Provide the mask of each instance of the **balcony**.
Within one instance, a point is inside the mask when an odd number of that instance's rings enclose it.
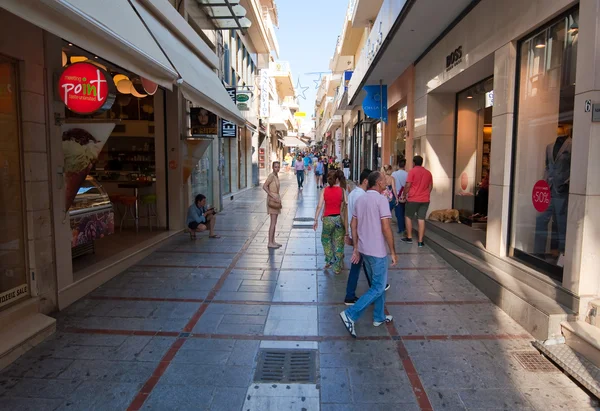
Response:
[[[258,0],[240,0],[240,4],[247,12],[247,18],[253,23],[248,30],[248,34],[258,54],[269,54],[271,50],[271,45],[269,39],[268,29],[263,17],[263,10],[262,6]]]
[[[295,123],[294,118],[289,109],[289,108],[280,105],[274,101],[270,101],[270,114],[269,121],[271,125],[275,127],[279,131],[287,131],[295,129]]]
[[[348,6],[346,15],[345,15],[343,28],[336,49],[336,54],[343,56],[354,56],[358,50],[359,45],[363,34],[364,27],[355,27],[352,23],[356,8],[357,0],[350,0]]]
[[[354,7],[352,19],[352,26],[356,28],[366,28],[371,26],[371,22],[375,21],[378,15],[384,0],[356,0]]]
[[[285,61],[280,61],[276,62],[271,62],[269,66],[270,75],[275,81],[278,94],[282,98],[290,96],[295,96],[295,91],[289,62]]]

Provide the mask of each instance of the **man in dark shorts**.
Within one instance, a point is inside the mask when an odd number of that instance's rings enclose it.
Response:
[[[221,237],[213,232],[216,222],[216,212],[214,208],[206,209],[206,197],[199,193],[195,198],[195,202],[189,207],[187,217],[187,224],[190,231],[190,235],[192,239],[196,239],[196,232],[201,232],[209,230],[209,238],[217,239]]]
[[[424,244],[425,222],[430,201],[430,194],[433,188],[432,174],[423,167],[423,157],[417,155],[413,159],[414,167],[409,171],[403,195],[406,201],[405,214],[406,231],[407,236],[401,240],[406,243],[412,244],[412,218],[417,214],[418,224],[418,246],[423,248]]]

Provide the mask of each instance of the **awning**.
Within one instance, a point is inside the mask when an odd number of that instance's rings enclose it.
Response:
[[[308,145],[296,137],[292,137],[286,136],[285,138],[284,145],[287,147],[295,147],[304,148]]]
[[[123,68],[148,79],[170,90],[178,75],[127,0],[111,0],[110,5],[103,1],[77,0],[1,0],[0,7],[41,28],[113,63]]]
[[[177,38],[141,4],[139,0],[130,0],[135,8],[181,77],[178,83],[186,99],[211,111],[221,117],[234,122],[239,126],[244,126],[245,120],[218,77],[208,66],[181,41]],[[181,24],[188,24],[181,15]]]

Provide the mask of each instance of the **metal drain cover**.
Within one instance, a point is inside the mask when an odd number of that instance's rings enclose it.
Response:
[[[253,382],[303,383],[316,383],[316,350],[282,350],[267,349],[259,351],[258,365]]]
[[[537,352],[529,351],[522,352],[515,352],[513,355],[519,363],[523,366],[526,371],[535,372],[557,372],[559,371],[556,366],[546,359],[544,356]]]

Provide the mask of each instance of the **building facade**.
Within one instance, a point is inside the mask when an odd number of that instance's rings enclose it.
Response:
[[[566,342],[573,347],[596,347],[600,334],[594,324],[600,283],[599,260],[600,241],[596,222],[598,190],[596,180],[600,129],[592,113],[600,98],[597,89],[598,38],[600,2],[595,0],[577,2],[565,0],[496,3],[491,0],[445,2],[433,1],[417,2],[409,7],[405,1],[384,0],[367,43],[367,52],[360,57],[348,86],[348,106],[359,105],[366,87],[381,85],[387,87],[387,123],[382,123],[381,163],[395,165],[400,158],[421,154],[435,181],[429,210],[458,209],[463,225],[428,223],[427,242],[540,341]],[[598,361],[597,349],[583,349],[586,355]],[[363,153],[365,148],[354,141],[352,147]],[[436,15],[426,12],[435,7]]]

